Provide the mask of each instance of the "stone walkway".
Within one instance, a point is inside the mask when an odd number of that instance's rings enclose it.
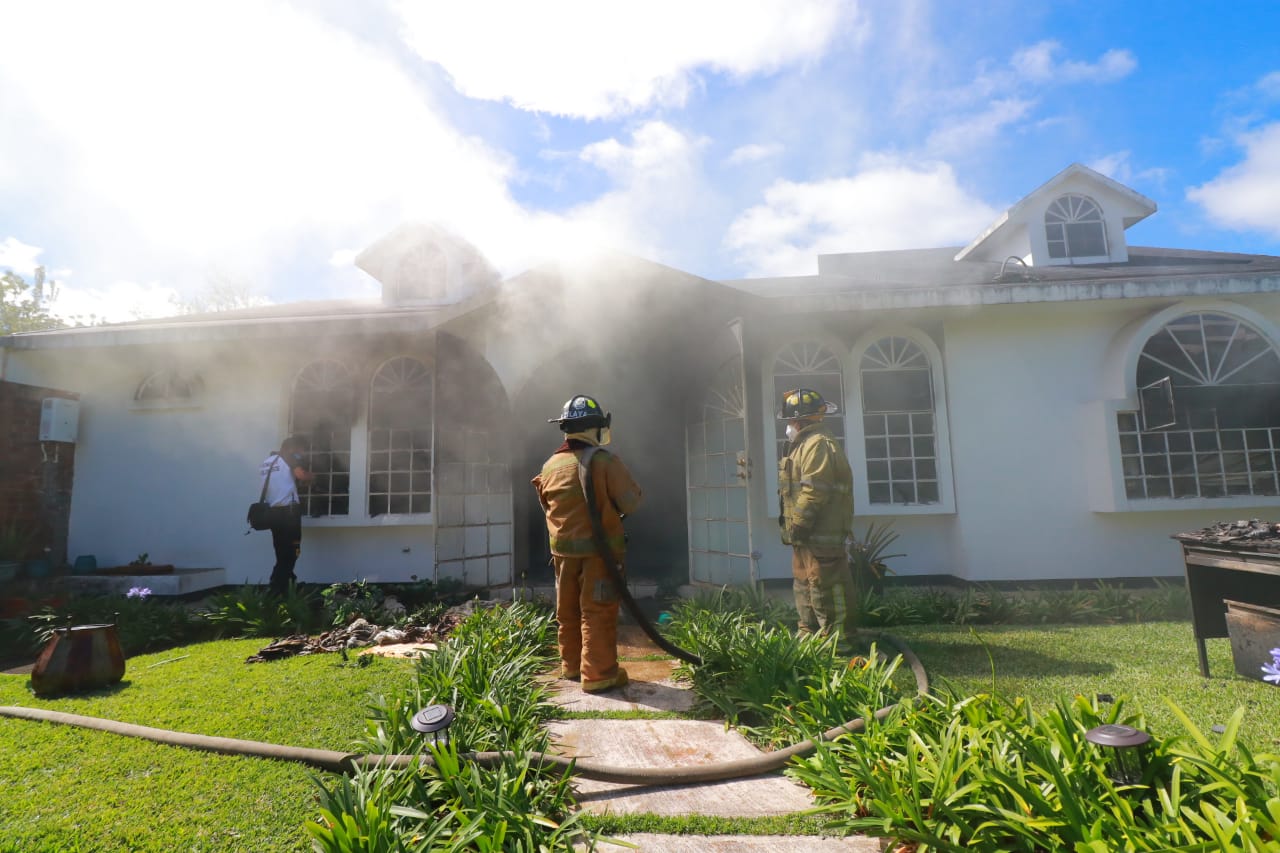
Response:
[[[624,767],[679,767],[753,757],[761,752],[736,731],[728,730],[722,722],[678,719],[566,719],[549,725],[556,748],[566,754]],[[578,778],[575,783],[582,811],[593,814],[707,815],[734,818],[766,817],[797,813],[812,807],[814,801],[806,788],[778,773],[709,784],[677,786],[640,786],[613,784]],[[693,693],[671,677],[676,662],[632,660],[661,654],[636,627],[620,625],[619,654],[632,681],[626,687],[601,695],[585,695],[574,682],[552,681],[553,701],[568,711],[688,712],[693,706]],[[698,851],[740,851],[744,853],[880,853],[880,841],[864,837],[830,838],[803,836],[675,836],[640,833],[618,839],[655,853],[694,853]],[[600,851],[625,850],[621,845],[601,844]]]

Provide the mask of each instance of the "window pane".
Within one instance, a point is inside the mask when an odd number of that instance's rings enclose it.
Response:
[[[871,483],[869,486],[869,494],[871,503],[876,504],[885,504],[890,503],[890,490],[888,484],[884,483]]]
[[[432,376],[425,364],[415,358],[397,357],[386,362],[376,371],[370,383],[369,424],[369,510],[371,514],[421,512],[430,507],[432,446],[431,437],[433,391]],[[440,474],[459,490],[465,487],[466,468],[461,465],[451,465]]]
[[[1067,233],[1069,250],[1072,257],[1081,257],[1102,256],[1107,254],[1103,227],[1102,223],[1078,223],[1067,226]]]
[[[862,374],[864,411],[869,413],[882,412],[905,412],[931,410],[933,406],[929,370],[900,370],[868,371],[864,370]]]

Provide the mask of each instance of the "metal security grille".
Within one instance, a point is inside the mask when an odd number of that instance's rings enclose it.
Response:
[[[432,483],[432,374],[420,360],[398,356],[385,363],[374,375],[370,387],[368,442],[368,514],[372,517],[388,514],[424,514],[431,511]]]
[[[436,411],[441,414],[436,433],[436,485],[434,517],[436,578],[460,580],[471,588],[507,584],[513,580],[513,506],[511,460],[510,410],[502,384],[486,361],[458,339],[442,334],[437,341],[437,363],[441,365],[436,392]]]
[[[291,402],[290,434],[305,436],[308,446],[308,465],[315,478],[301,496],[304,514],[314,517],[332,515],[343,516],[349,514],[352,425],[354,421],[354,385],[351,374],[345,366],[335,361],[319,361],[308,365],[301,370],[295,380]]]
[[[1280,494],[1280,355],[1263,334],[1235,317],[1213,312],[1182,316],[1165,325],[1146,342],[1138,360],[1136,379],[1140,389],[1164,383],[1170,386],[1171,411],[1157,423],[1149,420],[1147,431],[1138,412],[1118,412],[1117,425],[1126,495],[1130,498],[1181,498],[1186,497],[1271,496]]]
[[[735,356],[719,369],[704,400],[686,429],[689,528],[691,578],[695,581],[715,584],[746,583],[752,579],[751,548],[747,491],[746,418],[741,356]]]
[[[863,410],[863,425],[869,499],[872,504],[932,504],[940,502],[931,365],[925,352],[911,340],[901,337],[886,337],[875,343],[865,353],[860,364]]]
[[[1280,428],[1220,429],[1214,412],[1192,413],[1192,428],[1151,432],[1141,432],[1137,412],[1122,412],[1117,415],[1126,497],[1139,499],[1144,498],[1223,497],[1235,495],[1280,496]]]

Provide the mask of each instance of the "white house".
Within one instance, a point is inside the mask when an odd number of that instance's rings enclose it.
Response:
[[[0,338],[4,380],[77,392],[81,399],[68,551],[120,564],[145,551],[157,562],[222,568],[227,582],[266,581],[272,556],[264,534],[245,536],[244,507],[257,496],[256,465],[288,433],[308,435],[317,482],[308,495],[301,580],[460,578],[477,586],[549,580],[541,518],[529,481],[559,438],[549,419],[572,393],[594,393],[614,415],[614,446],[646,490],[647,504],[629,522],[632,577],[711,584],[789,577],[789,554],[777,539],[776,466],[783,434],[773,415],[782,390],[813,386],[841,405],[833,420],[855,470],[855,530],[888,521],[899,534],[896,574],[992,581],[1180,576],[1183,566],[1171,534],[1237,518],[1280,518],[1280,257],[1128,246],[1125,229],[1155,212],[1154,202],[1083,166],[1074,164],[1025,197],[964,248],[823,255],[813,276],[717,282],[624,255],[547,265],[503,281],[472,245],[435,226],[404,226],[365,251],[356,262],[384,286],[380,303],[308,303]]]

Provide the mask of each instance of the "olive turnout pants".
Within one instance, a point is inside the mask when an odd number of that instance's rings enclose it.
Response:
[[[619,599],[605,563],[600,557],[574,557],[552,556],[556,580],[556,611],[558,623],[558,643],[563,674],[570,677],[580,673],[583,689],[589,690],[598,684],[618,675],[617,648],[617,627]]]
[[[855,636],[858,610],[858,593],[847,556],[842,553],[833,555],[817,554],[807,547],[795,545],[793,549],[793,585],[796,608],[799,614],[799,633],[838,633],[847,639]]]

